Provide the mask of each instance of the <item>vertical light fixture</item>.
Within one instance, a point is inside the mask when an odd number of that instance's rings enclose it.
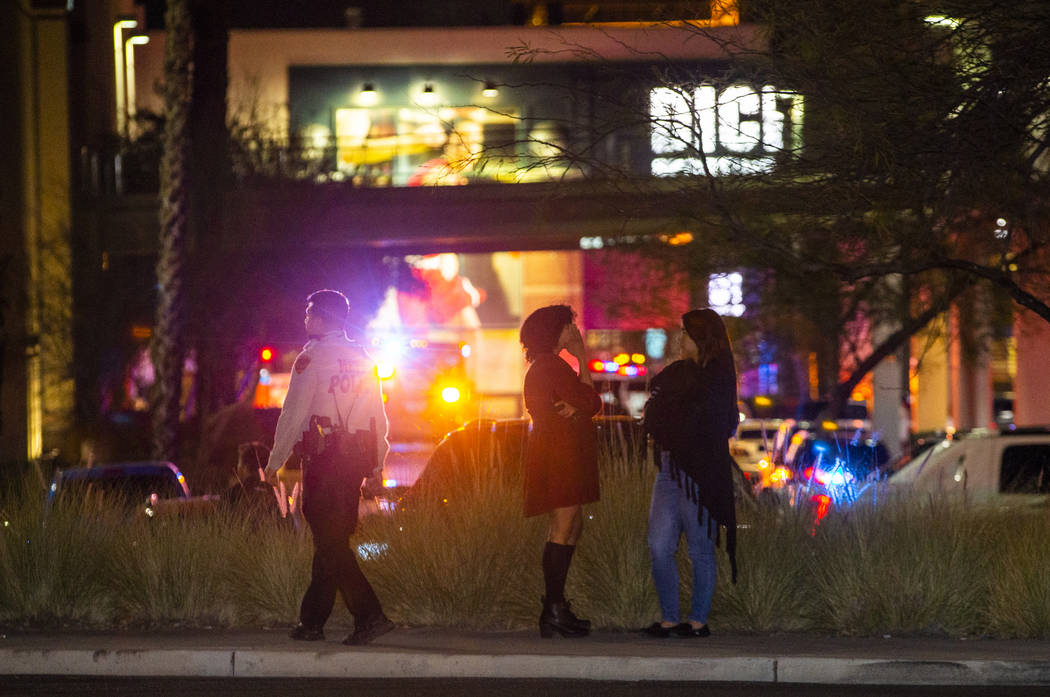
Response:
[[[124,135],[126,130],[126,108],[124,51],[123,30],[137,28],[137,20],[127,16],[119,16],[113,24],[113,39],[114,61],[116,118],[116,129],[119,135]]]
[[[126,102],[127,125],[128,135],[133,136],[134,120],[137,112],[136,95],[134,46],[149,44],[149,37],[144,34],[137,34],[128,38],[125,43],[124,50],[126,90],[127,104]]]

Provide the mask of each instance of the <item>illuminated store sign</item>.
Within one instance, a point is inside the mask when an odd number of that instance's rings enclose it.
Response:
[[[774,167],[776,156],[801,146],[803,99],[797,93],[780,91],[769,85],[758,88],[740,83],[720,89],[708,83],[691,90],[662,87],[650,91],[651,145],[653,156],[651,172],[659,176],[686,174],[751,174],[769,171]]]

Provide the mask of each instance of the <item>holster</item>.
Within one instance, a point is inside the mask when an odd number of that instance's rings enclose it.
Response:
[[[378,454],[374,418],[370,430],[359,429],[352,432],[339,425],[333,425],[329,417],[313,415],[310,420],[308,430],[303,434],[302,443],[303,453],[307,460],[322,460],[333,462],[354,479],[364,479],[378,468]]]

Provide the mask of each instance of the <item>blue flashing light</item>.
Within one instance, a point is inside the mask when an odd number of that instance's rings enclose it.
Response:
[[[614,361],[606,361],[604,364],[604,371],[608,373],[614,373],[618,371],[620,366]]]

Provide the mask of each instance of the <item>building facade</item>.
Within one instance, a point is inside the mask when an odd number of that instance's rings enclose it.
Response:
[[[717,1],[684,15],[686,3],[420,3],[393,14],[383,3],[321,3],[296,17],[266,3],[231,3],[222,65],[235,183],[213,194],[216,213],[205,230],[210,250],[233,261],[210,268],[200,281],[233,298],[223,337],[206,327],[198,332],[202,353],[246,356],[223,377],[231,384],[246,372],[259,342],[296,340],[296,314],[303,295],[319,283],[344,288],[359,302],[364,333],[407,331],[427,340],[469,344],[479,416],[516,416],[522,370],[515,329],[532,308],[561,301],[578,308],[602,358],[640,354],[655,368],[671,354],[666,335],[680,311],[697,304],[716,304],[732,317],[758,301],[746,269],[723,269],[698,281],[668,262],[634,251],[641,241],[672,248],[704,233],[683,223],[672,189],[675,176],[710,170],[712,176],[775,168],[778,154],[805,139],[804,96],[732,72],[741,55],[764,47],[760,32],[729,2]],[[19,108],[3,108],[18,123],[16,189],[24,207],[4,209],[16,269],[11,291],[29,289],[5,318],[4,459],[34,458],[66,444],[78,421],[105,420],[107,414],[142,413],[149,388],[148,342],[155,298],[157,129],[165,45],[160,3],[112,0],[80,4],[21,2],[5,24],[17,39]],[[1050,423],[1050,412],[1039,396],[1050,381],[1041,353],[1048,339],[1041,323],[1020,320],[1001,360],[966,356],[949,316],[947,339],[928,347],[917,337],[907,358],[884,360],[864,392],[882,432],[900,425],[902,397],[910,396],[907,420],[913,432],[992,425],[996,395],[1013,397],[1013,419],[1020,424]],[[756,348],[742,366],[742,395],[795,403],[815,389],[804,360]],[[704,135],[694,141],[679,124],[695,119]],[[47,313],[75,307],[86,324]],[[668,88],[683,73],[692,76],[688,92]]]

